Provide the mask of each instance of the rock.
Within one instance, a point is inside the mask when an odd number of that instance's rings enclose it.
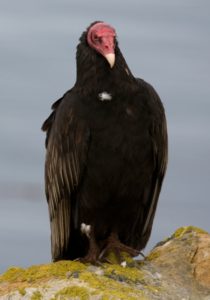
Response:
[[[33,266],[26,269],[18,268],[11,268],[6,272],[0,276],[0,300],[16,300],[20,299],[27,300],[38,300],[80,299],[84,300],[89,299],[102,300],[115,299],[165,300],[189,300],[210,300],[210,235],[206,232],[195,227],[190,226],[180,228],[169,238],[159,243],[149,254],[144,260],[138,260],[124,259],[123,265],[113,264],[103,264],[99,266],[86,265],[76,261],[62,261],[55,263],[37,266]]]

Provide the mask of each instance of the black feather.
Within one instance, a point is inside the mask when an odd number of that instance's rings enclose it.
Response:
[[[80,233],[80,223],[90,224],[94,234],[94,238],[102,252],[104,246],[104,242],[113,230],[117,233],[121,242],[126,245],[139,250],[144,248],[150,236],[157,203],[167,165],[167,130],[164,109],[160,99],[153,87],[141,79],[135,78],[128,67],[116,40],[116,61],[112,70],[104,58],[94,50],[88,46],[86,40],[87,30],[82,34],[77,50],[77,79],[74,87],[52,106],[53,111],[48,119],[43,124],[42,129],[47,132],[46,142],[47,152],[46,156],[45,173],[46,194],[48,202],[51,225],[52,243],[52,254],[53,260],[66,259],[72,259],[86,255],[88,251],[89,240]],[[112,101],[99,101],[98,94],[104,91],[111,93]]]

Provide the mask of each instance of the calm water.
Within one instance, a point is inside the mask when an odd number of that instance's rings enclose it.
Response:
[[[196,1],[190,0],[170,2],[166,0],[134,1],[125,2],[108,0],[104,2],[93,1],[41,0],[22,0],[16,1],[0,0],[0,88],[1,92],[0,105],[0,272],[12,265],[26,266],[50,261],[49,227],[47,206],[45,200],[43,183],[44,147],[44,136],[40,129],[42,123],[50,111],[50,104],[71,87],[75,79],[75,48],[81,32],[94,20],[103,20],[112,24],[117,30],[121,49],[133,73],[147,80],[154,85],[163,100],[167,113],[170,147],[170,160],[166,179],[159,203],[152,235],[148,249],[161,239],[167,236],[180,226],[192,224],[209,230],[210,226],[209,216],[210,206],[209,188],[210,180],[210,13],[210,3],[206,0]]]

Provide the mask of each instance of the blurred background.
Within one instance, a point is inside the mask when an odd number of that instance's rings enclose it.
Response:
[[[41,0],[21,0],[17,1],[7,0],[0,0],[0,171],[0,273],[13,264],[24,267],[34,264],[50,262],[50,233],[47,206],[44,193],[44,160],[45,156],[44,141],[45,136],[40,129],[42,123],[49,114],[51,104],[75,83],[75,49],[81,34],[92,21],[101,20],[108,22],[116,29],[121,49],[133,74],[150,82],[157,90],[165,106],[168,124],[169,142],[169,166],[160,198],[151,238],[146,250],[147,253],[158,241],[168,236],[178,227],[192,224],[208,231],[210,227],[210,198],[209,194],[210,178],[210,9],[210,2],[206,0],[178,0],[174,1],[162,0],[101,1]]]

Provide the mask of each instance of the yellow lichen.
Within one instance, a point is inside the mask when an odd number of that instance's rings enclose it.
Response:
[[[11,282],[19,280],[20,276],[21,278],[24,272],[24,269],[17,267],[12,267],[10,268],[2,275],[0,275],[0,283],[4,281],[6,281],[7,283],[7,281]]]
[[[112,264],[119,264],[119,259],[114,252],[110,251],[106,256],[107,261]],[[127,253],[125,252],[121,252],[120,255],[122,261],[126,261],[126,263],[132,263],[134,261],[132,257]]]
[[[45,285],[50,280],[54,278],[57,279],[67,279],[67,274],[69,271],[72,275],[75,272],[79,273],[79,280],[85,283],[89,288],[80,289],[69,287],[68,289],[64,289],[62,293],[59,292],[54,299],[62,299],[65,295],[64,293],[72,292],[75,296],[77,292],[85,292],[82,294],[84,298],[87,294],[101,296],[103,300],[110,299],[146,299],[144,293],[136,287],[136,283],[144,283],[144,273],[140,269],[127,266],[124,268],[118,264],[113,265],[109,264],[103,264],[103,276],[97,274],[89,271],[86,265],[79,262],[65,261],[61,261],[55,263],[37,266],[33,266],[27,269],[15,268],[11,268],[4,274],[0,278],[0,282],[8,283],[7,288],[1,293],[18,290],[23,293],[26,287]],[[41,295],[36,293],[32,296],[37,300]]]
[[[137,284],[145,284],[144,279],[144,272],[139,268],[128,266],[124,268],[118,264],[103,264],[103,275],[98,274],[88,269],[87,265],[78,262],[68,261],[61,261],[59,262],[43,265],[33,266],[26,269],[16,268],[10,268],[7,272],[0,276],[0,282],[8,283],[7,288],[3,293],[10,291],[19,290],[20,294],[23,295],[26,287],[34,287],[42,285],[42,288],[51,279],[68,279],[67,273],[73,274],[75,272],[79,273],[79,280],[84,283],[87,287],[75,286],[70,286],[58,292],[53,299],[55,300],[60,299],[68,299],[67,296],[72,298],[78,296],[82,299],[86,300],[88,295],[96,295],[100,297],[104,300],[113,299],[147,299],[143,291],[137,288]],[[40,300],[42,296],[40,292],[35,292],[31,299],[34,300]],[[154,290],[155,292],[156,287],[151,287],[147,286],[145,290]]]
[[[126,282],[130,281],[134,283],[136,283],[143,280],[143,272],[136,268],[127,267],[125,268],[119,265],[108,265],[108,264],[106,265],[105,274],[106,276],[111,277],[115,276],[116,278],[122,276]]]
[[[155,249],[153,250],[152,250],[146,258],[146,260],[151,261],[156,259],[160,256],[160,252]]]
[[[89,284],[90,287],[96,291],[91,294],[101,295],[103,300],[110,299],[120,299],[125,300],[129,299],[133,300],[140,299],[146,299],[143,292],[137,289],[135,285],[130,284],[129,286],[126,282],[128,276],[134,283],[137,279],[141,279],[141,272],[137,270],[139,277],[133,271],[129,272],[130,270],[126,270],[126,268],[123,268],[118,265],[114,265],[110,270],[109,264],[105,269],[105,276],[99,276],[95,274],[87,272],[82,272],[80,278],[80,279]],[[126,271],[126,276],[121,278],[123,282],[117,280],[117,275],[121,275],[124,276],[123,271]],[[115,270],[114,278],[110,277],[113,275],[113,270]]]
[[[31,300],[41,300],[42,299],[42,295],[39,291],[35,291],[31,297]]]
[[[50,279],[56,278],[57,279],[63,279],[67,278],[66,274],[70,271],[71,273],[76,272],[81,272],[87,268],[87,266],[79,262],[69,261],[62,261],[58,262],[49,264],[32,266],[26,269],[19,268],[15,267],[10,268],[4,274],[0,275],[0,284],[4,282],[4,284],[0,291],[0,295],[7,293],[14,290],[20,290],[26,288],[26,287],[37,286],[41,283],[42,285]]]
[[[172,238],[180,238],[186,233],[192,232],[201,233],[207,234],[207,232],[202,229],[199,228],[194,226],[184,226],[176,230],[174,234],[173,233]]]
[[[25,288],[19,288],[18,290],[21,296],[23,296],[27,293],[26,292]]]
[[[115,254],[115,252],[114,254],[111,250],[111,252],[109,252],[106,256],[107,261],[112,264],[118,264],[118,259]]]
[[[57,292],[55,296],[52,300],[66,300],[72,298],[83,300],[88,300],[89,298],[89,294],[90,294],[88,289],[84,287],[78,286],[70,286],[72,287],[68,287],[64,288]]]
[[[160,292],[164,289],[160,286],[146,285],[144,285],[144,288],[147,290],[153,292],[151,293],[156,293],[160,294]]]
[[[62,278],[60,279],[66,278],[66,274],[70,269],[71,273],[75,271],[80,272],[86,269],[85,265],[79,262],[67,261],[62,261],[58,262],[49,264],[32,266],[26,269],[18,268],[13,267],[13,268],[8,269],[4,274],[0,276],[0,283],[3,282],[22,282],[35,283],[41,281],[46,280],[53,277],[56,278]]]

